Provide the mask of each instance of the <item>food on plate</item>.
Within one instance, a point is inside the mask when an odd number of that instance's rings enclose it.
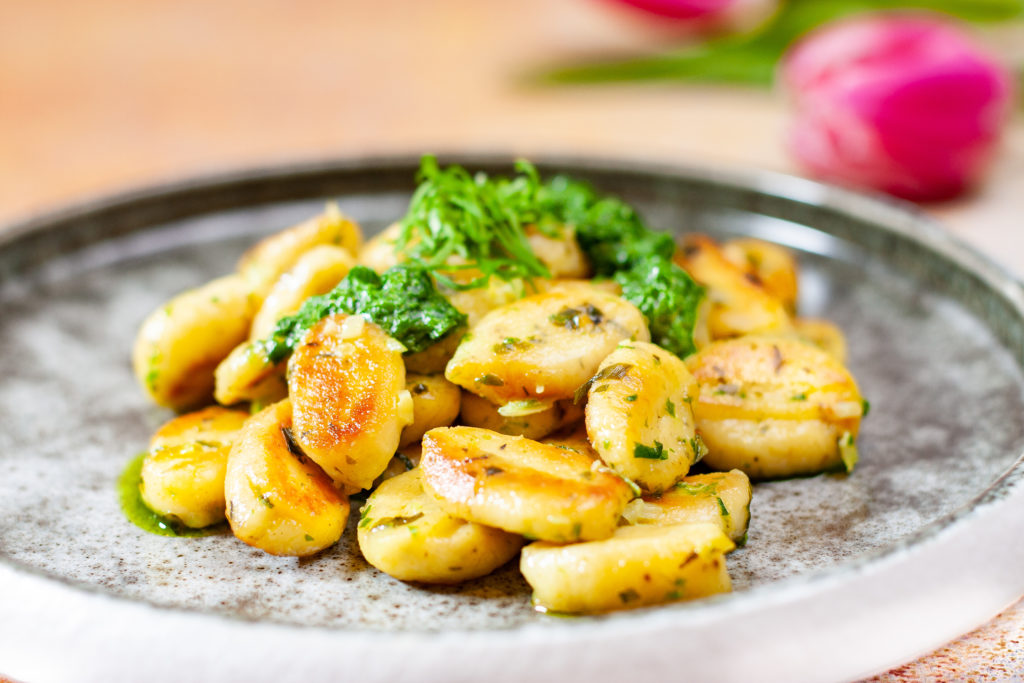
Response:
[[[633,496],[630,487],[600,462],[584,454],[520,437],[507,436],[470,426],[433,429],[424,436],[421,463],[424,487],[436,497],[443,509],[458,517],[503,529],[529,538],[563,542],[605,538],[613,533],[626,504]]]
[[[787,333],[792,326],[785,302],[776,297],[757,276],[730,260],[713,240],[703,235],[689,235],[684,238],[675,258],[676,263],[707,289],[708,310],[706,323],[711,341],[759,333]]]
[[[214,388],[214,370],[235,346],[247,338],[256,307],[256,299],[243,278],[236,274],[219,278],[197,288],[178,295],[149,315],[139,329],[132,352],[133,369],[136,377],[148,396],[159,405],[177,410],[201,406],[210,399]]]
[[[483,428],[503,434],[523,436],[535,440],[540,439],[563,427],[577,423],[583,418],[583,406],[572,399],[561,400],[550,403],[522,401],[498,406],[487,399],[468,391],[463,391],[460,420],[464,425]]]
[[[448,584],[461,582],[488,574],[514,558],[524,543],[522,536],[449,515],[436,498],[425,491],[421,479],[421,470],[415,467],[380,484],[368,498],[363,508],[357,530],[359,548],[368,562],[382,571],[401,580]]]
[[[693,405],[698,429],[707,448],[706,463],[719,470],[739,469],[754,477],[763,478],[801,475],[839,468],[853,469],[857,455],[853,446],[866,406],[852,375],[838,360],[815,346],[797,339],[767,336],[749,336],[714,343],[687,359],[687,363],[700,388]]]
[[[446,370],[446,378],[469,391],[500,405],[529,401],[539,404],[573,398],[576,390],[592,376],[602,361],[622,341],[633,339],[646,340],[650,338],[644,318],[637,308],[623,299],[598,289],[569,288],[530,296],[492,311],[482,318],[458,347]]]
[[[405,384],[405,368],[401,358],[402,346],[361,316],[334,313],[312,326],[293,352],[288,363],[288,392],[291,400],[294,427],[293,438],[299,449],[320,466],[337,485],[355,492],[367,488],[384,469],[398,448],[402,430],[413,421],[413,399]]]
[[[739,469],[726,472],[716,472],[687,476],[668,490],[658,494],[647,494],[630,502],[622,517],[631,525],[651,524],[660,526],[704,522],[718,524],[730,539],[739,545],[745,544],[750,514],[749,508],[752,496],[752,488],[749,477]]]
[[[257,412],[242,427],[229,453],[225,481],[228,520],[234,534],[245,543],[275,555],[309,556],[337,543],[344,530],[350,507],[349,498],[337,490],[331,480],[319,467],[298,450],[293,441],[291,402],[287,399]]]
[[[404,447],[413,444],[419,444],[424,434],[432,428],[450,425],[460,414],[462,392],[458,387],[447,380],[440,374],[421,374],[406,372],[406,388],[412,399],[413,421],[404,427],[401,433],[399,446]]]
[[[335,245],[355,256],[363,242],[360,228],[352,219],[340,212],[336,204],[330,203],[322,213],[292,227],[264,239],[244,254],[238,263],[237,271],[247,283],[254,295],[262,301],[284,273],[293,267],[303,255],[319,245]]]
[[[701,597],[731,590],[725,555],[748,536],[752,479],[853,470],[860,421],[868,408],[844,363],[846,340],[834,323],[797,316],[798,262],[785,248],[748,237],[719,244],[704,235],[686,235],[678,245],[670,233],[652,230],[629,204],[562,175],[544,181],[530,164],[520,161],[511,177],[490,177],[424,158],[407,214],[364,245],[360,227],[333,205],[312,219],[263,240],[244,255],[236,273],[179,296],[145,320],[135,346],[135,374],[154,402],[179,410],[198,408],[159,429],[141,466],[141,500],[169,523],[203,528],[224,518],[241,541],[275,555],[310,556],[331,547],[343,536],[352,500],[363,500],[355,532],[360,551],[375,568],[403,581],[448,584],[484,576],[521,554],[520,566],[540,610],[591,613]]]
[[[607,356],[587,383],[586,431],[601,459],[622,476],[635,482],[643,491],[657,493],[674,485],[703,457],[705,449],[697,433],[691,403],[697,395],[697,384],[682,360],[657,345],[638,341],[621,344]]]
[[[593,613],[703,597],[730,591],[731,583],[724,556],[735,547],[716,524],[697,523],[665,526],[621,526],[611,537],[601,540],[567,544],[538,541],[523,548],[520,563],[521,571],[534,590],[533,600],[535,605],[547,611],[567,613]]]
[[[210,406],[203,409],[174,418],[161,427],[153,436],[142,464],[140,491],[143,502],[156,513],[192,528],[201,528],[224,521],[226,507],[224,485],[228,455],[237,434],[249,416],[248,412],[233,410],[217,406]]]

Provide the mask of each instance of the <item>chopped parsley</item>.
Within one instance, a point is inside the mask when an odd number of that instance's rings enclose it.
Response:
[[[666,399],[666,410],[671,417],[676,417],[675,409],[675,405],[670,399]]]
[[[850,432],[846,431],[838,438],[838,447],[842,461],[847,473],[851,473],[859,460],[859,456],[854,437]]]
[[[624,378],[632,367],[632,364],[620,363],[615,363],[599,370],[596,374],[589,379],[574,392],[574,403],[579,404],[586,395],[592,385],[597,382],[608,379],[618,380]],[[607,389],[600,389],[601,392]]]
[[[531,249],[525,233],[526,225],[535,225],[546,234],[558,235],[562,228],[543,220],[539,196],[542,185],[536,170],[529,162],[520,161],[515,164],[516,175],[510,178],[492,178],[483,173],[471,174],[461,166],[452,165],[442,169],[433,155],[421,157],[417,188],[413,194],[407,214],[400,222],[401,230],[395,248],[406,260],[431,271],[443,285],[452,289],[468,289],[485,286],[493,274],[506,281],[521,278],[550,277],[550,272]],[[468,282],[457,283],[446,272],[475,269],[481,274]]]
[[[636,263],[633,268],[617,272],[613,277],[622,288],[622,297],[637,307],[647,320],[652,342],[682,358],[694,353],[696,349],[693,337],[698,315],[698,308],[705,294],[704,288],[695,282],[686,271],[666,258],[647,258]]]
[[[654,447],[647,446],[638,442],[634,448],[634,458],[650,459],[655,460],[668,460],[668,453],[661,442],[655,440]]]
[[[581,306],[575,307],[568,307],[557,313],[550,316],[549,321],[553,324],[563,327],[570,330],[579,330],[581,321],[589,319],[594,326],[600,325],[603,320],[603,313],[590,303],[586,303]]]

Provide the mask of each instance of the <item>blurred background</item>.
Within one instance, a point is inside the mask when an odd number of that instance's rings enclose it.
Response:
[[[43,0],[0,4],[0,221],[8,221],[103,192],[225,169],[298,160],[394,152],[493,150],[522,154],[571,153],[807,172],[786,149],[785,134],[793,104],[774,78],[777,58],[797,35],[832,18],[875,7],[916,5],[943,9],[1012,70],[1024,62],[1019,0],[920,0],[900,3],[877,0],[690,0],[634,0],[662,14],[676,6],[705,17],[674,19],[612,0],[443,0],[372,3],[353,0],[259,1]],[[967,197],[932,208],[960,233],[985,249],[1004,248],[1024,219],[1024,129],[1018,112],[1006,130],[990,175]],[[1023,240],[1018,255],[1003,258],[1024,272]]]
[[[943,198],[922,204],[949,229],[1024,275],[1024,126],[1020,77],[1024,54],[1021,0],[723,0],[394,0],[384,3],[355,0],[176,0],[41,0],[0,3],[0,224],[105,193],[240,167],[373,154],[490,150],[523,155],[570,154],[773,170],[814,176],[921,199]],[[1004,680],[998,670],[1021,671],[1024,610],[1019,604],[984,629],[885,679]],[[796,40],[853,14],[896,7],[941,11],[941,22],[968,43],[944,33],[928,44],[876,25],[851,38],[824,36],[798,66],[779,66]],[[927,185],[917,195],[888,183],[892,175],[910,173],[891,146],[866,144],[879,129],[901,141],[925,129],[929,135],[909,152],[918,168],[948,167],[954,185]],[[793,140],[794,129],[817,135],[800,145]],[[903,95],[923,93],[908,106],[895,106]],[[852,130],[858,136],[853,147],[843,136]]]

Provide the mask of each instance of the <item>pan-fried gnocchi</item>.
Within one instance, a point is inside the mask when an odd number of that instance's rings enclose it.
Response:
[[[224,485],[227,502],[227,517],[234,534],[243,542],[275,555],[306,556],[314,554],[336,543],[341,536],[349,513],[349,499],[337,491],[330,480],[318,466],[303,455],[295,453],[291,444],[292,424],[292,405],[288,399],[266,408],[249,419],[243,426],[230,451]]]
[[[468,426],[484,428],[502,434],[523,436],[531,439],[538,440],[563,427],[579,421],[584,415],[582,406],[569,399],[549,403],[537,401],[531,402],[520,402],[503,406],[496,406],[488,400],[470,392],[463,391],[460,418],[462,423]]]
[[[406,373],[406,388],[412,399],[413,420],[403,428],[400,437],[399,446],[404,447],[414,443],[418,444],[427,431],[436,427],[451,425],[460,412],[462,393],[460,388],[448,381],[440,374],[435,375],[411,373]]]
[[[704,453],[703,445],[697,435],[691,404],[697,393],[697,384],[683,362],[672,354],[653,344],[642,342],[624,343],[608,355],[590,380],[586,413],[586,429],[591,442],[604,462],[648,492],[660,492],[675,484]]]
[[[356,223],[342,213],[334,203],[329,203],[321,214],[262,240],[243,255],[238,264],[237,270],[255,294],[262,299],[285,272],[294,266],[304,253],[319,245],[335,245],[345,249],[351,254],[357,254],[362,241],[361,229]]]
[[[523,548],[520,565],[522,573],[533,589],[533,604],[547,611],[569,613],[594,613],[708,596],[730,591],[732,587],[723,556],[735,546],[715,524],[699,523],[667,526],[622,526],[608,539],[567,545],[540,541]]]
[[[333,289],[345,276],[354,264],[354,259],[348,250],[334,245],[324,244],[312,248],[300,256],[294,266],[280,276],[272,286],[255,317],[250,330],[250,338],[256,340],[264,338],[272,332],[278,320],[297,311],[303,302],[309,297],[326,293]]]
[[[384,470],[398,447],[402,430],[414,421],[414,404],[411,394],[405,387],[405,370],[400,351],[378,326],[357,315],[336,314],[325,318],[312,328],[292,355],[288,367],[288,386],[293,408],[294,438],[299,447],[336,482],[354,492],[368,487]]]
[[[177,296],[149,316],[140,327],[133,350],[133,366],[136,377],[150,398],[159,405],[179,410],[197,406],[208,400],[214,388],[214,370],[233,348],[246,338],[258,302],[245,280],[237,275],[229,275]]]
[[[417,468],[394,477],[380,484],[363,507],[357,533],[359,547],[371,565],[400,580],[447,584],[460,582],[488,574],[514,557],[524,543],[521,536],[452,516],[445,512],[435,498],[424,491],[421,479],[421,471]]]
[[[677,253],[677,262],[698,282],[707,287],[709,306],[707,317],[708,332],[712,340],[729,338],[752,334],[785,332],[792,327],[786,304],[768,291],[757,275],[745,270],[726,258],[719,247],[708,237],[701,235],[693,235],[686,238]]]
[[[740,470],[687,476],[670,489],[660,494],[649,494],[631,501],[623,515],[624,520],[633,525],[643,524],[666,525],[704,522],[718,524],[730,539],[738,544],[745,542],[750,515],[749,507],[752,495],[752,489],[749,478]]]
[[[680,242],[649,229],[631,206],[566,177],[542,181],[530,164],[520,161],[515,179],[494,179],[424,158],[408,214],[363,244],[360,227],[330,203],[322,214],[261,241],[242,256],[235,272],[174,298],[143,322],[133,350],[134,372],[150,400],[174,410],[200,409],[169,421],[155,433],[137,478],[142,502],[179,533],[228,521],[235,537],[270,554],[303,557],[316,555],[343,538],[353,497],[363,501],[350,547],[378,569],[401,581],[448,585],[484,576],[516,558],[542,612],[594,613],[708,596],[732,590],[725,555],[751,538],[757,548],[757,519],[751,520],[752,480],[854,468],[859,427],[868,405],[844,363],[849,349],[841,330],[828,320],[801,317],[797,259],[783,247],[747,237],[719,245],[705,235],[689,235]],[[134,496],[135,468],[121,482]],[[333,563],[333,552],[310,561]]]
[[[512,437],[477,428],[455,427],[431,430],[424,436],[421,466],[425,488],[437,498],[442,508],[455,516],[499,528],[531,538],[562,542],[606,538],[613,533],[623,509],[632,496],[628,485],[588,456],[520,437]]]
[[[178,417],[163,425],[154,435],[142,465],[140,491],[143,500],[149,508],[161,515],[179,521],[187,527],[201,528],[223,521],[225,517],[224,481],[228,455],[237,433],[248,417],[248,413],[215,406],[210,406],[199,411]]]
[[[828,469],[853,468],[847,448],[857,436],[865,404],[853,377],[836,359],[816,347],[796,339],[779,337],[746,337],[712,344],[688,359],[687,364],[699,384],[699,394],[693,406],[698,428],[708,449],[706,460],[715,470],[739,469],[756,478],[770,478],[813,473]]]
[[[650,336],[642,314],[636,307],[622,299],[598,288],[573,287],[559,289],[526,298],[489,312],[471,331],[458,348],[445,373],[449,380],[497,405],[526,400],[553,401],[573,397],[576,390],[594,373],[601,362],[622,340],[648,341]]]

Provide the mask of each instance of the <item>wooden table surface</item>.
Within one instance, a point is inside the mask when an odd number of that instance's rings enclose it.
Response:
[[[257,1],[41,0],[0,3],[0,222],[8,222],[104,192],[241,166],[374,153],[458,150],[580,154],[795,171],[781,145],[788,112],[781,93],[677,84],[655,84],[546,88],[530,86],[525,76],[538,66],[585,55],[610,54],[657,48],[667,43],[662,32],[593,0],[495,2],[486,0],[362,2],[358,0]],[[953,232],[1024,276],[1024,120],[1016,118],[987,183],[970,198],[928,209]],[[1024,672],[1024,603],[1018,603],[977,631],[876,680],[955,680],[1002,681]],[[985,34],[1001,50],[1021,44],[1019,31]]]

